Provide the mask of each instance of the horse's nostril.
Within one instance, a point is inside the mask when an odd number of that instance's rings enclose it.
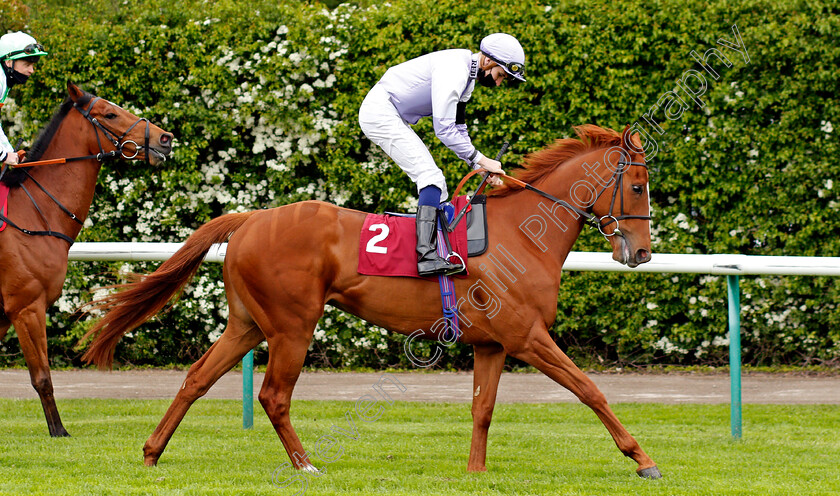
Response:
[[[161,135],[159,140],[161,144],[166,145],[170,145],[173,138],[172,134],[165,133]]]
[[[636,260],[637,262],[642,263],[649,261],[651,257],[651,253],[648,250],[644,249],[639,249],[636,254]]]

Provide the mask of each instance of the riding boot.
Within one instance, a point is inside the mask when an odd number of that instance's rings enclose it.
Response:
[[[417,245],[416,249],[418,256],[418,274],[423,277],[443,274],[452,275],[464,270],[463,265],[450,262],[437,254],[437,207],[422,204],[418,209],[416,219]]]

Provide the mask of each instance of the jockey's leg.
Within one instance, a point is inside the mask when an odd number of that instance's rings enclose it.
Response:
[[[360,126],[367,137],[385,151],[416,185],[420,194],[416,224],[417,233],[418,271],[422,277],[446,273],[453,274],[463,271],[463,266],[450,263],[436,254],[436,240],[437,208],[448,196],[445,179],[426,146],[399,113],[390,100],[388,93],[381,87],[375,86],[367,95],[360,109],[359,116]]]
[[[430,276],[442,274],[452,274],[460,272],[464,269],[462,265],[450,262],[437,254],[437,218],[438,206],[442,191],[437,186],[429,185],[420,191],[416,221],[417,244],[416,249],[418,256],[418,272],[420,276]]]

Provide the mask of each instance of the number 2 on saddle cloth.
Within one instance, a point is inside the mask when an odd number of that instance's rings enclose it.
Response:
[[[414,216],[387,213],[383,214],[368,214],[361,230],[359,250],[358,272],[365,275],[419,277],[417,269],[416,233]],[[447,334],[454,332],[456,336],[460,336],[455,309],[457,301],[451,276],[438,276],[441,292],[443,312],[448,324]],[[460,222],[449,235],[449,243],[452,251],[462,257],[465,267],[469,249],[468,245],[467,226],[472,219],[468,216],[467,222]],[[468,204],[467,196],[460,196],[453,199],[453,203],[442,205],[450,222],[454,213],[459,211]],[[446,256],[447,247],[439,224],[438,229],[438,253],[442,256]],[[465,273],[454,277],[465,277]],[[434,278],[422,278],[430,281]]]

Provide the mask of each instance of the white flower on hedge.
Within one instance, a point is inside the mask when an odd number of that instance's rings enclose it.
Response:
[[[673,219],[673,223],[677,224],[678,227],[682,229],[690,229],[691,226],[688,222],[688,217],[684,213],[680,213]]]
[[[748,152],[748,156],[751,157],[756,157],[759,155],[759,151],[756,149],[752,149]]]
[[[334,194],[333,199],[333,203],[339,206],[346,204],[350,197],[350,192],[346,191],[345,189]]]
[[[830,121],[826,121],[824,120],[822,121],[821,122],[821,130],[826,133],[829,134],[833,132],[833,127]]]
[[[688,353],[688,350],[679,347],[670,342],[668,338],[663,336],[660,340],[653,344],[654,349],[659,349],[666,353],[666,354],[679,353],[684,355]]]
[[[270,159],[266,161],[266,166],[270,169],[280,172],[284,172],[288,170],[288,166],[284,163],[279,162],[275,159]]]

